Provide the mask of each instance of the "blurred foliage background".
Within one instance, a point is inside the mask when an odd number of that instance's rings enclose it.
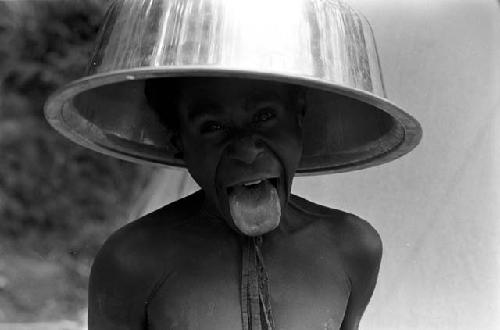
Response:
[[[87,285],[91,262],[100,246],[110,233],[127,222],[129,209],[147,182],[151,169],[123,162],[82,148],[64,138],[48,126],[43,116],[43,105],[48,95],[61,85],[83,75],[91,52],[98,27],[107,6],[108,0],[20,0],[0,2],[0,322],[27,322],[79,318],[87,303]]]

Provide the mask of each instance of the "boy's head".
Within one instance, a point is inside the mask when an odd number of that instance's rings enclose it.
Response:
[[[231,227],[244,234],[252,236],[260,235],[275,229],[279,224],[282,211],[290,192],[292,180],[302,155],[302,122],[304,114],[303,91],[298,87],[270,81],[259,81],[233,78],[168,78],[147,80],[145,92],[149,103],[168,127],[175,131],[172,144],[176,146],[184,160],[191,175],[205,192],[209,202]]]

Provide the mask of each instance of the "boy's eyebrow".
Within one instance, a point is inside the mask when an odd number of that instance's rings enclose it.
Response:
[[[214,102],[203,100],[204,101],[199,101],[192,104],[188,107],[188,116],[187,114],[188,121],[194,121],[206,116],[214,115],[212,116],[221,115],[222,111]]]
[[[188,110],[187,119],[192,122],[198,120],[203,117],[210,116],[216,116],[222,114],[224,112],[217,103],[209,99],[201,99],[203,100],[196,101],[188,106]],[[262,102],[271,102],[276,101],[283,102],[283,97],[279,94],[273,91],[257,91],[245,98],[244,103],[244,107],[245,111],[251,111],[253,107]]]
[[[250,110],[256,105],[262,102],[270,102],[277,101],[282,102],[283,100],[282,96],[277,93],[273,91],[272,92],[268,91],[257,91],[245,99],[245,110]]]

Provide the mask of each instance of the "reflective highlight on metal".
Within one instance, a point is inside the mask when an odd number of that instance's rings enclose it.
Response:
[[[327,0],[123,0],[112,2],[105,18],[86,76],[64,87],[49,98],[45,110],[48,121],[59,131],[74,141],[97,151],[133,161],[179,166],[184,166],[182,159],[175,158],[169,139],[170,132],[160,124],[156,115],[147,105],[144,93],[144,80],[159,77],[211,77],[268,80],[304,86],[307,90],[307,111],[304,128],[304,150],[299,173],[341,172],[368,167],[390,161],[412,150],[421,139],[421,128],[417,121],[386,99],[375,42],[371,28],[365,18],[341,1]]]

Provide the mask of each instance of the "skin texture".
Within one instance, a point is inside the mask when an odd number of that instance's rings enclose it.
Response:
[[[281,219],[274,230],[264,224],[258,233],[264,237],[262,250],[270,284],[271,303],[277,329],[356,329],[375,286],[382,252],[382,244],[376,231],[366,222],[353,215],[315,204],[290,193],[293,176],[299,162],[302,149],[301,123],[303,114],[300,97],[291,93],[285,86],[270,82],[256,84],[252,81],[236,80],[230,82],[213,79],[201,79],[186,86],[179,101],[179,132],[174,142],[182,152],[190,172],[202,190],[150,214],[122,228],[109,238],[97,256],[92,268],[89,287],[89,329],[242,329],[239,295],[242,235],[246,225],[235,225],[229,211],[226,186],[263,177],[276,177],[281,207]]]

